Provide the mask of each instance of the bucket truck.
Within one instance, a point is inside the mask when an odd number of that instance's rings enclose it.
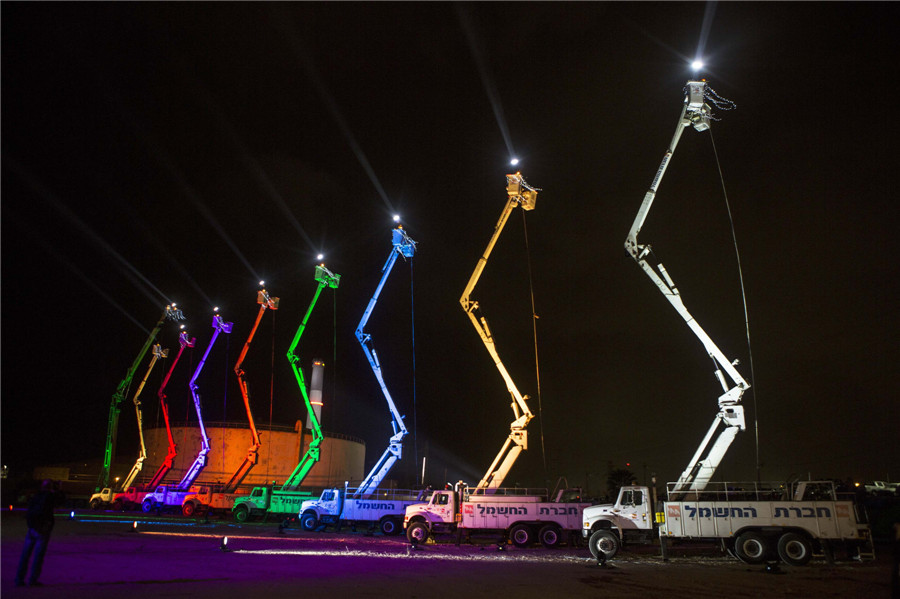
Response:
[[[277,490],[274,486],[254,487],[249,496],[238,497],[233,503],[232,511],[236,520],[243,522],[253,516],[260,516],[268,514],[296,515],[303,500],[310,498],[312,494],[298,490],[304,479],[320,457],[320,445],[324,437],[315,411],[310,400],[310,393],[320,401],[324,382],[324,364],[314,360],[312,371],[311,389],[308,394],[303,372],[299,364],[299,357],[295,352],[308,321],[322,291],[326,286],[336,290],[340,281],[340,275],[333,273],[323,265],[318,265],[315,271],[315,279],[318,283],[315,293],[287,352],[287,357],[291,365],[308,413],[309,425],[312,436],[308,449],[284,484]]]
[[[141,505],[144,512],[155,510],[178,508],[180,509],[185,496],[197,489],[193,484],[206,465],[208,454],[210,450],[210,440],[206,431],[202,415],[201,402],[196,382],[220,333],[231,334],[233,323],[224,321],[220,314],[216,313],[213,318],[212,325],[214,332],[205,352],[189,382],[189,386],[193,398],[201,436],[201,447],[195,460],[176,486],[166,485],[160,485],[146,495]]]
[[[234,368],[246,409],[251,437],[251,443],[246,457],[226,484],[220,490],[210,486],[203,486],[200,493],[187,495],[182,503],[182,511],[185,516],[191,516],[198,512],[205,512],[215,510],[230,509],[238,498],[246,495],[235,492],[248,473],[258,463],[258,453],[261,446],[261,440],[254,421],[250,404],[249,388],[242,365],[254,336],[264,314],[267,309],[278,310],[279,298],[270,296],[264,288],[257,292],[257,302],[260,306],[256,319]]]
[[[814,551],[839,541],[856,547],[868,545],[868,527],[860,522],[851,501],[838,501],[831,483],[799,483],[790,487],[773,483],[713,483],[709,482],[738,432],[746,428],[741,397],[750,386],[737,370],[738,360],[729,361],[686,308],[671,276],[647,243],[638,243],[638,235],[648,215],[663,176],[684,130],[691,126],[698,132],[709,130],[711,117],[710,103],[725,110],[734,105],[715,94],[704,81],[687,81],[683,104],[674,135],[629,231],[625,244],[626,250],[650,278],[697,337],[716,366],[715,376],[724,390],[718,399],[718,411],[710,428],[684,471],[676,482],[667,485],[667,498],[655,513],[648,487],[628,486],[621,488],[616,504],[592,506],[584,510],[583,535],[588,541],[591,552],[598,560],[615,556],[623,542],[650,539],[654,533],[659,536],[664,557],[667,539],[717,539],[731,553],[747,563],[761,563],[776,556],[790,565],[806,564]]]
[[[486,318],[480,314],[479,303],[471,299],[471,295],[512,212],[517,206],[529,212],[535,208],[538,189],[527,184],[520,172],[507,175],[507,200],[488,245],[475,267],[459,301],[483,342],[506,384],[512,399],[511,405],[514,415],[510,432],[501,449],[476,487],[470,490],[461,480],[454,488],[435,491],[426,503],[413,504],[406,508],[404,519],[407,537],[411,543],[422,543],[435,534],[457,532],[498,532],[517,546],[524,547],[538,540],[547,547],[557,546],[563,539],[564,531],[570,535],[580,529],[581,511],[590,503],[583,503],[577,490],[561,490],[551,502],[545,491],[530,493],[524,489],[507,489],[500,486],[521,452],[527,448],[527,426],[533,415],[526,402],[528,397],[521,394],[499,357]]]
[[[114,509],[121,510],[128,497],[134,497],[139,490],[131,486],[142,469],[143,463],[146,458],[146,446],[144,441],[142,411],[140,397],[147,380],[158,359],[168,357],[168,349],[162,349],[161,345],[157,344],[152,347],[152,357],[147,370],[133,397],[133,402],[135,406],[140,445],[140,453],[133,467],[122,483],[116,490],[116,496],[111,488],[105,488],[91,496],[89,503],[92,509],[98,509],[103,505],[114,504]]]
[[[148,483],[139,488],[128,489],[124,492],[113,496],[112,506],[114,510],[124,510],[139,509],[148,491],[156,489],[173,465],[177,452],[177,447],[173,438],[166,399],[164,391],[173,372],[183,352],[185,347],[194,348],[196,339],[188,337],[187,331],[182,331],[179,336],[179,350],[168,371],[157,393],[166,428],[168,443],[168,450],[163,462]]]
[[[103,464],[101,470],[95,492],[99,492],[103,489],[109,487],[109,477],[112,460],[115,453],[118,428],[118,422],[121,411],[121,405],[124,400],[134,375],[140,364],[166,320],[184,320],[183,314],[174,303],[166,306],[162,315],[150,333],[138,355],[113,394],[110,406],[108,425]]]
[[[301,526],[306,530],[314,530],[321,524],[338,524],[343,521],[352,524],[378,525],[383,533],[390,535],[399,534],[404,511],[407,506],[418,500],[418,492],[403,490],[379,491],[379,487],[396,462],[402,457],[402,442],[408,431],[384,381],[380,363],[372,342],[372,336],[364,330],[396,261],[398,256],[411,259],[415,252],[416,242],[409,237],[402,226],[392,230],[392,246],[387,260],[383,267],[380,280],[355,332],[388,405],[393,432],[387,448],[358,487],[350,488],[346,482],[344,488],[325,489],[320,497],[303,502],[300,512]]]

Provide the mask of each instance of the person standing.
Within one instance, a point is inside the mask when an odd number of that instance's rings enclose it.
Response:
[[[43,586],[39,581],[43,561],[46,553],[54,523],[54,508],[57,501],[57,496],[53,480],[42,480],[41,489],[30,501],[27,509],[26,518],[28,529],[15,580],[15,586],[24,586],[31,556],[34,552],[34,556],[31,566],[30,575],[27,580],[29,586]]]

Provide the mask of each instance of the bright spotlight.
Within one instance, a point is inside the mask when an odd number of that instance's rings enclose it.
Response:
[[[393,221],[399,223],[400,221],[400,217],[398,214],[394,214],[396,215],[393,215]]]
[[[321,260],[320,261],[324,259],[324,255],[320,253],[320,254],[317,255],[317,260]]]
[[[519,163],[519,159],[517,158],[512,158],[510,162],[510,164],[514,166],[518,164]]]
[[[214,309],[214,312],[218,312],[219,308],[217,307],[212,308]]]
[[[695,71],[697,71],[701,69],[705,66],[702,60],[698,59],[695,59],[691,64],[691,68]]]
[[[265,284],[265,283],[262,279],[259,283],[260,286],[264,286]]]

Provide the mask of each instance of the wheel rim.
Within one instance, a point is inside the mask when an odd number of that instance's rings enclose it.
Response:
[[[806,546],[803,542],[796,539],[791,539],[784,544],[783,549],[784,553],[787,558],[798,562],[806,558],[808,552]]]
[[[522,544],[526,543],[529,539],[529,535],[527,531],[523,529],[517,529],[513,534],[513,538],[514,542],[518,544]]]
[[[792,540],[784,544],[784,552],[790,559],[799,560],[805,558],[807,551],[805,545],[801,542],[796,540]]]
[[[745,540],[743,544],[743,551],[750,559],[758,559],[762,557],[764,553],[764,548],[762,543],[755,539]]]
[[[420,526],[416,526],[411,530],[411,535],[417,542],[421,542],[425,540],[426,536],[426,531],[424,527]]]
[[[606,554],[611,553],[615,548],[615,544],[613,540],[606,536],[604,536],[597,540],[596,545],[599,552]]]

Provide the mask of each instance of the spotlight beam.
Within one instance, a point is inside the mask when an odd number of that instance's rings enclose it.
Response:
[[[273,19],[276,26],[281,29],[290,47],[329,113],[335,121],[359,162],[361,166],[366,173],[390,214],[396,211],[368,159],[352,132],[335,99],[321,78],[310,54],[303,46],[300,37],[292,25],[290,17],[278,8],[273,8]]]
[[[510,157],[516,156],[499,93],[481,51],[479,41],[476,36],[475,27],[469,14],[463,9],[459,3],[454,3],[454,8],[461,26],[464,32],[483,85],[494,112],[496,120],[505,143]]]

